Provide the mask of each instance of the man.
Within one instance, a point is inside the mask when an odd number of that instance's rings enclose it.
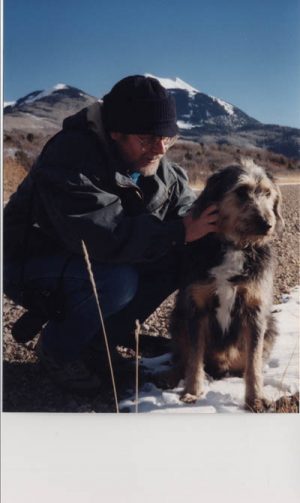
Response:
[[[163,156],[175,141],[178,132],[174,99],[153,77],[130,76],[117,83],[103,99],[65,120],[61,131],[47,143],[31,171],[7,204],[4,214],[4,291],[12,300],[30,309],[14,334],[21,340],[29,339],[44,325],[39,342],[39,357],[50,376],[67,389],[85,392],[96,390],[100,387],[99,377],[86,367],[81,358],[83,352],[95,339],[101,330],[96,302],[91,287],[83,255],[82,240],[89,254],[111,347],[120,344],[130,346],[133,342],[132,335],[135,319],[143,322],[178,285],[181,253],[184,243],[193,241],[217,229],[215,208],[211,207],[195,221],[186,213],[195,199],[184,171]]]

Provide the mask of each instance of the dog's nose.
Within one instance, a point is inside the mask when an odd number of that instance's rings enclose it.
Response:
[[[271,229],[272,225],[266,220],[262,217],[261,216],[257,216],[255,220],[255,226],[258,234],[267,234],[270,229]]]

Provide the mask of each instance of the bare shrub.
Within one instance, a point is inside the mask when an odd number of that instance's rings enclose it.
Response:
[[[15,160],[11,159],[5,159],[3,166],[3,187],[4,185],[3,198],[4,202],[8,200],[10,196],[14,193],[19,185],[23,180],[27,174],[27,172],[24,167]]]
[[[15,153],[15,158],[18,164],[19,164],[28,170],[31,166],[32,162],[25,151],[21,149],[18,149]]]
[[[34,134],[32,133],[28,133],[26,138],[28,138],[26,139],[30,142],[33,142],[34,138]]]
[[[294,172],[300,169],[300,161],[287,158],[281,154],[277,154],[263,149],[237,147],[223,142],[206,144],[193,141],[180,140],[169,150],[168,155],[169,159],[179,164],[186,170],[192,185],[202,184],[211,173],[225,166],[232,164],[240,163],[242,158],[247,158],[252,159],[266,169],[275,174],[283,174],[287,169]]]

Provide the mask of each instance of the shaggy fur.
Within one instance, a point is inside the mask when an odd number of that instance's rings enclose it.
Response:
[[[246,387],[245,403],[248,408],[254,411],[262,410],[270,405],[263,395],[263,383],[262,374],[263,362],[268,358],[276,336],[276,329],[271,311],[272,301],[272,261],[269,242],[275,231],[282,231],[283,221],[280,211],[281,196],[278,188],[270,175],[252,162],[237,166],[230,166],[214,174],[210,177],[204,190],[194,204],[192,211],[195,218],[211,204],[217,204],[219,209],[219,222],[221,233],[208,235],[198,241],[187,245],[186,250],[182,285],[179,291],[175,308],[171,320],[171,333],[174,343],[173,368],[168,375],[167,384],[174,387],[182,377],[186,381],[181,400],[185,402],[195,402],[203,392],[205,371],[216,379],[229,374],[244,375]]]

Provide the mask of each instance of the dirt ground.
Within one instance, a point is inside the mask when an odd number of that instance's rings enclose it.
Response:
[[[97,397],[92,399],[64,392],[57,387],[44,373],[38,361],[35,350],[36,339],[24,345],[15,343],[11,335],[11,328],[14,322],[24,310],[20,306],[15,305],[4,296],[3,304],[3,410],[13,412],[110,412],[114,410],[113,399],[109,375],[107,369],[103,374],[103,391]],[[299,203],[300,187],[296,185],[285,185],[281,187],[283,198],[283,214],[286,225],[282,237],[274,239],[274,254],[276,258],[274,297],[274,303],[280,302],[282,295],[287,293],[295,286],[299,284],[299,234],[300,230],[299,213]],[[174,295],[167,299],[143,325],[143,332],[149,336],[168,335],[168,318],[174,302]],[[117,387],[120,399],[127,385],[133,385],[134,377],[127,367],[122,365],[117,370]],[[155,340],[151,337],[151,341]]]

